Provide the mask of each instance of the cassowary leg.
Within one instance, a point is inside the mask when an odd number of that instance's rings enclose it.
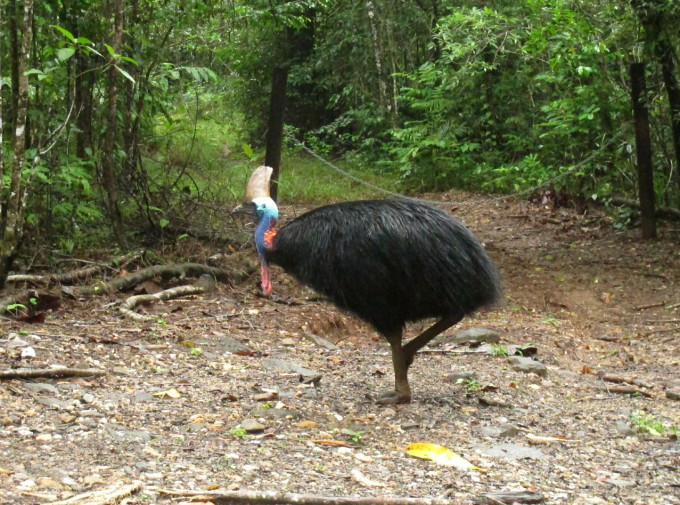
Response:
[[[411,402],[411,392],[407,377],[409,363],[401,345],[402,333],[401,328],[399,330],[385,336],[391,346],[392,356],[395,378],[395,390],[380,395],[377,403],[384,404],[398,404]]]
[[[423,332],[402,346],[402,351],[406,360],[407,367],[411,365],[414,359],[415,353],[438,335],[463,319],[463,316],[456,315],[452,315],[443,318]]]

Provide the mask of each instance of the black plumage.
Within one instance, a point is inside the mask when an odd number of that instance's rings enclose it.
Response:
[[[501,296],[499,277],[484,248],[464,226],[445,212],[414,200],[369,200],[340,203],[319,208],[303,215],[277,230],[278,209],[269,195],[271,167],[258,167],[250,178],[246,192],[247,204],[239,207],[239,211],[252,213],[256,221],[255,243],[260,257],[263,291],[268,295],[272,288],[269,276],[268,263],[278,264],[300,281],[330,298],[337,306],[352,312],[375,327],[388,341],[391,347],[395,378],[395,390],[382,397],[380,403],[402,403],[410,401],[411,393],[407,373],[417,351],[443,331],[460,321],[464,316],[480,308],[497,302]],[[402,344],[402,334],[406,322],[420,320],[429,317],[439,318],[437,322],[409,342]]]
[[[418,202],[407,200],[368,200],[342,203],[322,207],[305,214],[278,230],[271,249],[264,253],[268,261],[279,265],[301,282],[330,298],[337,306],[350,311],[371,324],[382,334],[398,331],[408,322],[430,317],[462,316],[497,301],[500,291],[497,273],[484,249],[464,226],[442,211]]]

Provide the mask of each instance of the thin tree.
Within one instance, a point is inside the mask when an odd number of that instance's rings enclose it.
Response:
[[[112,52],[109,63],[108,76],[107,107],[107,127],[102,146],[102,175],[104,187],[107,195],[107,206],[111,220],[114,236],[119,246],[124,249],[128,246],[123,227],[122,215],[119,207],[114,155],[117,126],[118,76],[117,63],[123,35],[123,0],[113,0],[114,32],[111,46]]]
[[[654,178],[653,172],[648,106],[646,92],[645,63],[632,63],[630,67],[631,89],[635,126],[639,194],[641,215],[642,237],[646,239],[656,238],[655,205]]]
[[[0,215],[4,219],[0,224],[0,290],[3,286],[19,250],[23,238],[24,228],[24,213],[28,191],[28,182],[21,179],[25,163],[27,127],[29,99],[29,85],[27,73],[33,34],[33,0],[24,0],[23,22],[20,48],[12,53],[17,55],[18,80],[16,90],[15,128],[12,163],[7,194],[6,207],[2,207],[4,199],[0,198]],[[0,195],[5,192],[0,177]]]

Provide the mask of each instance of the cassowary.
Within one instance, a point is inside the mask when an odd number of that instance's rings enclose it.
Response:
[[[371,324],[390,343],[395,377],[395,391],[383,395],[378,401],[384,404],[406,403],[412,399],[407,373],[417,351],[439,334],[458,322],[467,314],[498,301],[501,295],[498,275],[484,248],[464,226],[442,211],[409,199],[351,201],[325,206],[304,214],[277,230],[278,208],[268,194],[272,168],[261,166],[251,175],[246,192],[246,202],[234,211],[251,213],[256,223],[255,242],[261,265],[262,290],[267,295],[272,290],[267,263],[277,264],[300,281],[329,298],[335,305],[352,313]],[[402,333],[406,323],[430,317],[439,318],[438,322],[407,343],[402,344]]]

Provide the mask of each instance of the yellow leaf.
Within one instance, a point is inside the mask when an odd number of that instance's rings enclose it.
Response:
[[[176,389],[172,388],[171,389],[164,391],[153,393],[153,397],[154,396],[161,398],[168,398],[177,399],[181,398],[181,395]]]
[[[481,468],[474,465],[462,457],[454,453],[445,447],[430,443],[412,443],[407,447],[406,452],[409,455],[418,458],[432,461],[438,464],[445,466],[453,467],[459,470],[470,470],[483,471]]]
[[[317,422],[306,420],[301,421],[296,423],[293,423],[294,426],[302,428],[314,428],[318,426]]]

